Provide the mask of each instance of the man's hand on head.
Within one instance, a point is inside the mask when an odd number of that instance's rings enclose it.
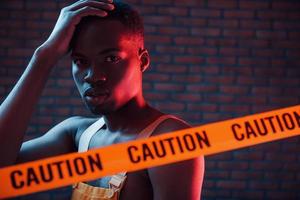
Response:
[[[59,16],[54,28],[48,39],[38,48],[42,49],[46,49],[51,52],[50,56],[51,55],[58,59],[59,59],[69,52],[69,48],[70,42],[71,40],[77,24],[78,24],[83,17],[88,16],[96,16],[103,17],[107,16],[108,12],[114,9],[113,0],[80,0],[62,9]]]

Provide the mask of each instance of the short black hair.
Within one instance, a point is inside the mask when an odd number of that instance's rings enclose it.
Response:
[[[123,2],[118,1],[114,1],[113,3],[115,7],[112,11],[108,11],[108,15],[107,16],[102,18],[95,16],[89,16],[83,17],[77,26],[74,33],[70,46],[71,50],[73,47],[74,38],[75,39],[77,35],[78,29],[80,29],[81,25],[94,20],[115,20],[119,21],[125,26],[127,33],[128,36],[135,39],[139,43],[143,44],[144,42],[144,27],[142,18],[139,13],[138,11],[128,4]]]
[[[142,38],[144,38],[144,27],[142,18],[138,12],[137,10],[136,10],[128,4],[123,2],[117,1],[113,3],[115,5],[115,9],[109,12],[108,13],[108,17],[107,15],[106,19],[112,19],[120,21],[130,32],[139,36]]]

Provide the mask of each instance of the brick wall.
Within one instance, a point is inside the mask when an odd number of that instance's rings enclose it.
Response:
[[[146,32],[146,45],[152,57],[152,67],[144,74],[144,94],[152,105],[162,110],[182,117],[194,125],[231,118],[282,107],[298,104],[300,99],[298,94],[300,82],[300,2],[291,0],[259,0],[255,1],[239,0],[130,0],[139,9],[144,17]],[[202,199],[300,199],[300,137],[285,140],[206,157],[206,171]],[[60,9],[71,1],[5,0],[0,2],[0,97],[1,103],[25,68],[35,48],[47,38],[54,25]],[[49,80],[32,120],[26,137],[31,138],[46,131],[55,124],[70,116],[77,115],[89,115],[81,101],[71,78],[70,62],[67,58],[58,63]],[[68,188],[47,193],[42,193],[20,199],[63,199],[66,195]]]

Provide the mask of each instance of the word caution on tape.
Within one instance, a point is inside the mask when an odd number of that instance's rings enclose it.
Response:
[[[163,134],[146,139],[142,139],[113,145],[91,150],[81,153],[72,153],[7,167],[0,169],[0,198],[7,198],[60,187],[73,184],[77,182],[91,180],[125,171],[128,172],[195,158],[201,155],[208,155],[227,151],[294,136],[300,135],[300,105],[252,115],[199,126]]]

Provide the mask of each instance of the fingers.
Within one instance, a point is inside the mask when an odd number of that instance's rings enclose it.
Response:
[[[108,13],[107,12],[112,10],[114,9],[114,5],[110,2],[112,2],[112,0],[103,0],[99,1],[93,0],[81,0],[71,5],[66,7],[62,10],[65,13],[69,13],[66,15],[71,16],[75,19],[74,23],[76,24],[79,23],[79,22],[82,17],[89,16],[89,15],[103,17],[107,16]]]
[[[109,3],[113,3],[113,0],[96,0],[99,2]],[[78,3],[83,2],[87,0],[80,0],[75,3]]]
[[[84,7],[88,6],[100,9],[109,11],[114,9],[114,5],[110,3],[113,2],[108,0],[104,1],[99,1],[89,0],[85,0],[83,1],[79,1],[72,5],[68,6],[68,10],[71,11],[75,11]]]
[[[91,15],[103,17],[107,16],[107,12],[104,10],[99,9],[97,8],[86,6],[84,7],[79,9],[75,11],[74,12],[75,16],[78,16],[80,18],[87,16],[91,16]]]

